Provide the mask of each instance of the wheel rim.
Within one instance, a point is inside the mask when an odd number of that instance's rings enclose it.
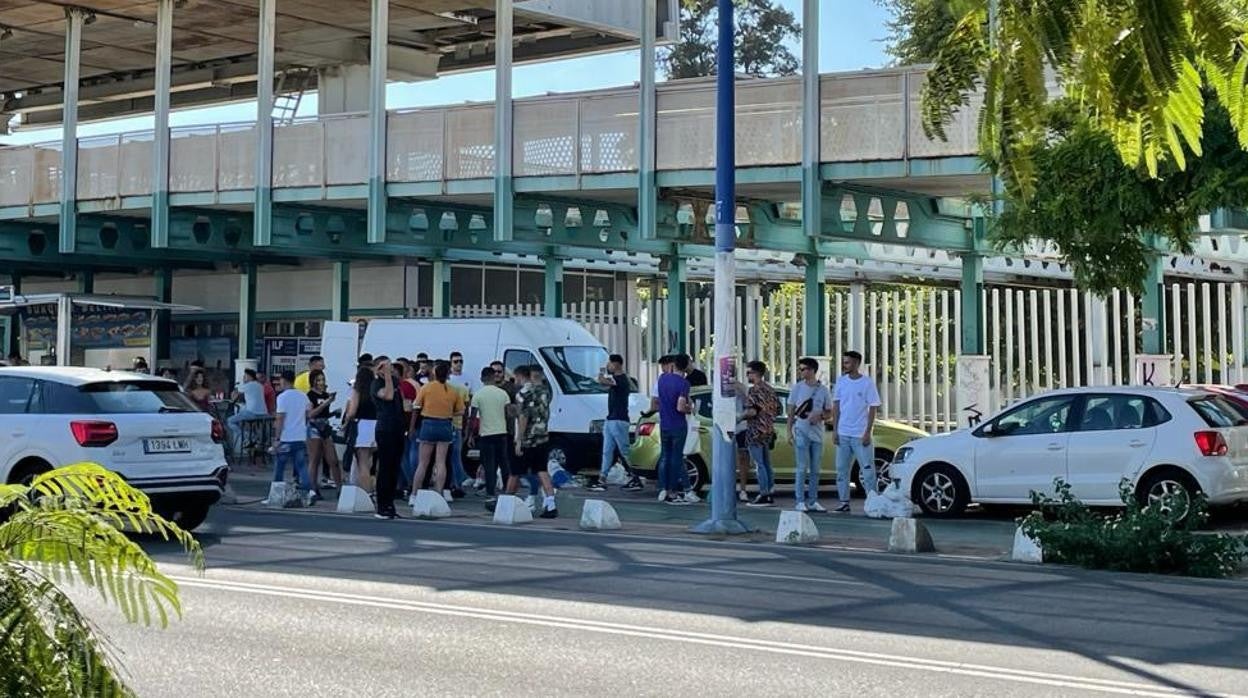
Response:
[[[690,486],[690,491],[696,491],[701,484],[700,481],[700,473],[697,464],[686,458],[685,463],[686,471]]]
[[[952,509],[957,497],[957,486],[953,479],[948,475],[942,472],[933,472],[924,477],[921,483],[921,498],[926,508],[930,511],[938,513],[946,513]]]
[[[892,484],[891,471],[891,461],[887,459],[876,457],[874,463],[877,480],[877,493],[881,494]]]
[[[1156,505],[1159,512],[1168,517],[1175,519],[1180,519],[1187,514],[1189,506],[1189,495],[1186,487],[1180,482],[1170,479],[1157,481],[1148,491],[1148,506]]]
[[[549,450],[547,458],[548,463],[552,461],[558,464],[562,468],[566,469],[567,458],[564,450],[560,447],[554,447]]]

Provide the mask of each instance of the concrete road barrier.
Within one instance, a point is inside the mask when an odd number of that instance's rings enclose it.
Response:
[[[502,525],[513,525],[533,522],[533,516],[531,511],[524,501],[513,495],[500,495],[497,500],[494,513],[493,522]]]
[[[268,496],[264,503],[265,506],[271,508],[284,508],[287,502],[293,495],[290,490],[293,489],[289,484],[284,482],[271,482]]]
[[[927,553],[936,552],[934,542],[926,526],[919,520],[912,518],[900,518],[893,518],[888,547],[890,552],[901,553]]]
[[[418,491],[408,499],[412,510],[412,515],[417,518],[430,519],[437,519],[450,517],[452,512],[443,495],[432,490],[423,489]]]
[[[1027,535],[1021,527],[1016,530],[1011,555],[1011,561],[1035,564],[1043,563],[1043,549],[1037,541]]]
[[[337,506],[337,513],[370,513],[374,511],[374,506],[371,497],[360,487],[352,485],[346,485],[341,488]]]
[[[821,537],[813,520],[805,512],[791,511],[781,511],[777,527],[776,542],[781,544],[796,545],[817,543]]]
[[[618,514],[612,505],[604,500],[596,499],[589,499],[584,502],[579,527],[586,530],[617,530],[621,528],[621,523]]]

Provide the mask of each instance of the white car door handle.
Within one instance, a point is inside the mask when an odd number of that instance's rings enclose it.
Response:
[[[1048,445],[1047,450],[1052,451],[1059,451],[1064,450],[1064,446],[1059,443],[1052,443]]]
[[[1145,446],[1146,444],[1145,442],[1138,440],[1133,440],[1128,443],[1128,445],[1133,448],[1137,448]]]

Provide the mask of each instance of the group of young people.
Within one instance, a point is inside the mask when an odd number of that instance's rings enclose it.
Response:
[[[487,508],[495,502],[498,474],[505,474],[505,493],[516,494],[522,478],[528,478],[532,494],[543,493],[540,517],[558,517],[554,488],[547,471],[551,391],[540,366],[519,366],[508,376],[501,361],[481,368],[479,381],[464,373],[462,353],[453,352],[448,360],[433,360],[421,353],[413,360],[361,355],[342,418],[346,449],[342,464],[337,462],[329,411],[337,396],[326,385],[323,359],[315,356],[304,374],[283,373],[280,380],[274,431],[275,481],[283,481],[287,467],[292,468],[307,505],[320,498],[320,488],[334,488],[336,481],[317,474],[321,462],[338,478],[372,493],[378,519],[398,519],[395,503],[424,488],[439,492],[449,502],[464,495],[464,489],[480,487],[488,493]],[[480,477],[469,477],[463,465],[465,445],[479,447],[482,463]],[[470,416],[477,428],[468,430]]]

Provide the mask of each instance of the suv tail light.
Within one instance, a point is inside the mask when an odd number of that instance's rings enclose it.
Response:
[[[1227,454],[1229,449],[1226,441],[1221,433],[1217,431],[1201,431],[1195,432],[1194,437],[1196,444],[1202,455],[1211,457],[1216,456],[1223,456]]]
[[[651,422],[640,424],[637,431],[638,437],[648,437],[653,434],[655,427],[655,423]]]
[[[218,444],[225,440],[225,427],[221,426],[221,420],[215,418],[212,422],[212,441],[214,444]]]
[[[93,421],[71,421],[70,426],[74,437],[79,446],[86,447],[104,447],[116,441],[118,437],[118,431],[116,426],[113,422]]]

